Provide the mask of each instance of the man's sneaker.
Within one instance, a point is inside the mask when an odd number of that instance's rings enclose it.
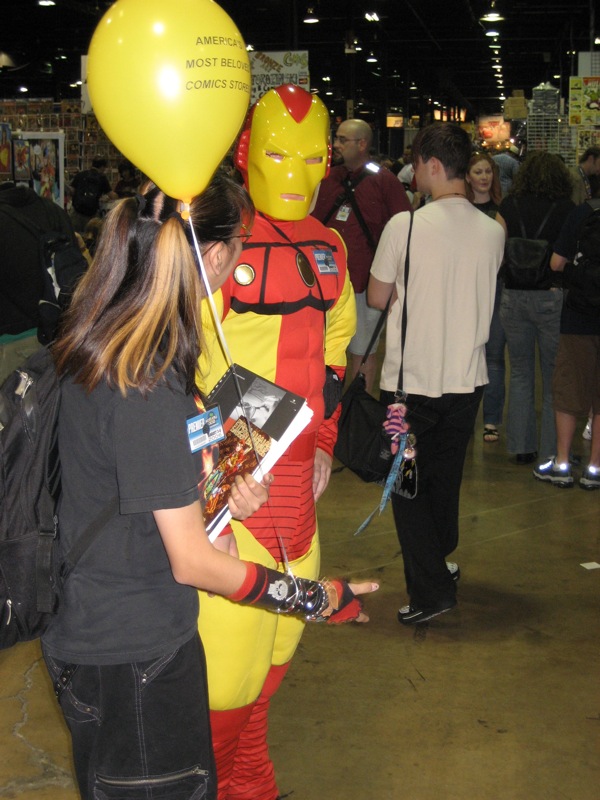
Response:
[[[537,465],[533,470],[533,476],[539,480],[550,482],[554,485],[560,488],[567,488],[572,487],[574,483],[570,463],[556,464],[554,457],[547,462]]]
[[[458,564],[454,562],[446,562],[446,566],[453,580],[456,582],[460,579],[461,574],[460,569]]]
[[[588,465],[583,472],[580,478],[579,483],[581,487],[587,490],[600,489],[600,468]]]
[[[585,440],[590,441],[592,437],[592,432],[591,428],[592,424],[592,419],[593,418],[589,417],[585,426],[582,433],[582,438]]]
[[[457,604],[456,598],[452,598],[438,602],[434,607],[428,608],[421,608],[410,605],[401,607],[398,612],[398,621],[405,625],[412,625],[426,621],[444,613],[454,608]]]

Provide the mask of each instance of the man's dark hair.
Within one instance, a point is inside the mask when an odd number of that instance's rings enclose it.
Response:
[[[100,157],[95,157],[92,162],[92,167],[98,169],[102,169],[106,167],[108,163],[106,158]]]
[[[595,159],[600,158],[600,147],[588,147],[579,159],[579,164],[585,163],[589,157],[593,157]]]
[[[448,123],[429,125],[421,130],[414,139],[412,145],[412,154],[413,164],[416,164],[420,157],[425,164],[433,157],[437,158],[444,167],[448,179],[464,178],[472,152],[472,144],[469,136],[459,125]]]

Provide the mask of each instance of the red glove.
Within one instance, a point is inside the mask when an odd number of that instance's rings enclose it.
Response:
[[[323,579],[321,582],[326,588],[329,599],[330,606],[333,610],[329,616],[325,616],[328,624],[341,624],[347,622],[356,620],[361,614],[363,606],[362,601],[354,595],[347,581],[340,579]]]

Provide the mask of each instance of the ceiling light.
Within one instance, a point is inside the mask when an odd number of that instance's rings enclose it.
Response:
[[[56,5],[55,0],[38,0],[38,5],[41,6],[54,6]]]
[[[0,68],[7,67],[11,68],[15,66],[15,63],[11,56],[7,52],[0,51]]]
[[[23,86],[20,86],[18,90],[18,91],[22,93],[26,93],[29,91],[27,87]]]
[[[493,30],[494,29],[486,31],[485,35],[489,37],[497,37],[500,35],[499,31]]]
[[[378,16],[377,13],[373,12],[366,12],[365,15],[365,19],[370,22],[378,22],[380,21]]]
[[[366,60],[369,63],[377,63],[378,60],[373,51],[371,51],[368,56]]]
[[[316,17],[315,11],[313,6],[308,6],[303,22],[306,24],[312,24],[320,22],[317,16]]]
[[[495,0],[491,0],[491,3],[489,11],[485,13],[481,18],[480,16],[480,21],[485,22],[493,22],[502,21],[505,19],[496,11],[495,4]]]

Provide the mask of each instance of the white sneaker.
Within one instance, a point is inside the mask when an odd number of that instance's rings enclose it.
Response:
[[[590,441],[592,437],[591,425],[592,423],[592,418],[590,417],[587,422],[582,433],[582,438],[585,440]]]

